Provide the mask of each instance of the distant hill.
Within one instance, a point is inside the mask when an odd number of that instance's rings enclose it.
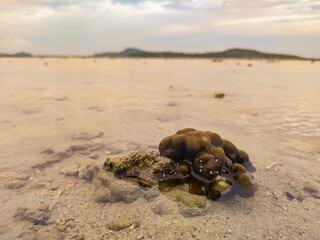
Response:
[[[136,53],[132,53],[127,56],[130,57],[151,57],[160,58],[158,57],[167,58],[173,58],[171,57],[180,58],[239,58],[262,59],[275,59],[273,58],[280,59],[304,59],[300,57],[293,55],[276,54],[260,52],[255,50],[241,49],[236,48],[220,52],[197,53],[192,53],[170,52],[151,52],[141,51]]]
[[[257,59],[281,59],[302,60],[306,60],[319,61],[320,59],[310,58],[303,58],[295,55],[291,55],[270,53],[261,52],[256,50],[236,48],[218,52],[196,53],[172,52],[169,51],[165,52],[157,52],[145,51],[133,48],[129,48],[119,52],[110,52],[100,53],[92,55],[76,55],[72,56],[68,55],[38,55],[34,56],[28,53],[24,52],[20,52],[13,54],[0,53],[0,57],[44,57],[48,58],[53,57],[88,58],[97,58],[112,57],[119,58],[123,57],[142,58],[218,58]]]
[[[15,54],[11,55],[14,57],[32,57],[32,55],[28,53],[24,52],[20,52]]]
[[[101,57],[128,57],[130,55],[134,54],[138,54],[142,53],[142,51],[137,49],[129,48],[123,51],[118,53],[116,52],[111,52],[101,53],[93,55],[93,57],[98,57],[96,58]]]
[[[0,57],[32,57],[32,55],[28,53],[24,52],[17,52],[19,53],[12,54],[8,54],[0,53]]]

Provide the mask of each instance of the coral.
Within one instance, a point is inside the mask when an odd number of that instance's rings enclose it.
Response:
[[[136,151],[138,152],[133,152],[127,155],[111,158],[107,158],[104,165],[105,169],[114,173],[115,176],[119,178],[139,185],[145,187],[150,187],[157,184],[154,179],[153,174],[157,169],[162,169],[163,167],[171,162],[171,160],[165,157],[162,157],[157,153],[153,151]]]
[[[178,185],[171,187],[161,187],[160,190],[167,198],[173,201],[177,202],[181,202],[185,205],[189,207],[195,207],[204,208],[206,205],[206,198],[205,196],[195,195],[188,193],[189,184],[184,184],[182,185]]]
[[[193,170],[195,173],[206,179],[210,180],[221,174],[222,163],[222,159],[215,158],[213,155],[207,152],[200,152],[198,156],[195,159],[192,164]]]
[[[231,191],[232,187],[232,183],[226,180],[217,180],[212,186],[212,190],[215,191],[217,191],[221,193],[221,194],[225,194]]]
[[[232,160],[233,163],[237,163],[237,161],[240,157],[240,155],[239,151],[235,145],[230,141],[225,139],[223,139],[223,149],[227,157]]]
[[[238,163],[242,164],[249,161],[249,157],[247,153],[244,151],[239,149],[239,156]]]
[[[256,185],[251,174],[247,173],[243,173],[239,175],[237,179],[236,179],[238,184],[239,184],[243,187],[248,190],[254,190],[256,189]]]
[[[254,169],[248,155],[245,151],[239,149],[230,141],[222,138],[216,133],[208,131],[202,131],[191,128],[186,128],[176,132],[174,135],[166,137],[159,143],[159,150],[160,154],[152,151],[141,151],[133,152],[123,156],[116,156],[112,158],[108,158],[104,164],[105,172],[112,173],[113,180],[101,178],[96,193],[98,201],[106,201],[110,202],[119,201],[131,202],[137,199],[138,195],[148,195],[146,190],[142,194],[141,189],[153,189],[156,185],[158,190],[169,199],[183,204],[189,207],[205,208],[206,199],[217,200],[223,197],[225,199],[236,194],[246,197],[252,195],[255,191],[257,186],[253,179],[253,176],[248,172],[246,168]],[[135,188],[130,188],[127,184],[132,184]]]

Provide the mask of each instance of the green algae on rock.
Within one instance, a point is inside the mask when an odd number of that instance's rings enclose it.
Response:
[[[101,171],[95,181],[96,185],[96,199],[101,202],[105,201],[109,202],[120,201],[131,202],[137,199],[138,195],[143,196],[143,191],[156,188],[170,200],[181,203],[188,207],[206,208],[206,199],[216,200],[223,199],[227,199],[235,195],[239,195],[243,197],[252,196],[256,190],[257,186],[253,179],[253,177],[246,169],[248,165],[250,170],[254,170],[248,155],[245,151],[239,149],[230,141],[222,138],[216,133],[208,131],[202,131],[191,128],[186,128],[178,131],[173,135],[165,138],[159,143],[159,150],[160,154],[153,151],[142,151],[132,152],[126,155],[106,159],[104,166],[105,171]]]

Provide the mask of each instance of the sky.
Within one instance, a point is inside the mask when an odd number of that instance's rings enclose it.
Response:
[[[12,53],[24,51],[36,54],[84,55],[109,51],[120,51],[128,47],[133,47],[151,51],[173,51],[198,52],[219,51],[235,47],[255,49],[267,52],[286,53],[299,55],[305,57],[315,57],[320,58],[320,0],[1,0],[0,7],[0,53]]]

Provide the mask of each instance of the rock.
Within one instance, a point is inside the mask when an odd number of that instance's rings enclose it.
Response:
[[[34,231],[39,231],[40,230],[40,226],[38,225],[34,225],[30,228]]]
[[[179,214],[185,217],[190,217],[205,216],[203,215],[207,214],[207,210],[205,208],[191,207],[186,206],[183,204],[179,204]]]
[[[281,163],[272,163],[272,164],[267,166],[266,168],[265,166],[265,170],[269,171],[269,170],[273,169],[273,171],[277,172],[282,165]]]
[[[160,216],[171,214],[173,213],[174,209],[167,204],[164,204],[160,202],[161,203],[157,203],[153,208],[152,206],[152,211],[156,214]]]
[[[95,186],[95,197],[96,201],[101,202],[114,202],[123,201],[129,203],[133,202],[138,199],[142,195],[140,187],[132,184],[128,182],[115,178],[112,173],[104,170],[99,172],[99,174],[93,183]]]
[[[315,198],[320,199],[320,195],[319,191],[316,186],[315,186],[312,184],[308,183],[304,185],[303,190],[308,193]]]
[[[143,195],[145,199],[149,202],[152,201],[159,196],[159,191],[157,189],[153,188],[149,189],[148,189],[143,192]]]
[[[45,203],[44,203],[40,204],[40,206],[38,208],[39,211],[41,211],[45,212],[49,210],[49,205]]]
[[[26,183],[25,181],[19,180],[10,180],[5,183],[5,187],[9,189],[17,189],[23,187]]]
[[[212,187],[213,189],[218,191],[222,194],[226,194],[227,193],[231,190],[232,186],[233,185],[229,182],[225,180],[219,180],[215,182]]]
[[[164,167],[166,163],[168,163],[171,161],[168,158],[159,156],[160,155],[153,151],[138,151],[136,152],[132,152],[127,155],[117,157],[113,158],[107,158],[104,165],[105,170],[109,171],[121,178],[127,180],[132,180],[132,182],[147,188],[153,185],[156,185],[156,181],[153,176],[153,170]],[[143,185],[147,184],[146,186]]]
[[[55,151],[49,148],[47,149],[46,149],[42,151],[41,150],[41,154],[43,154],[52,155],[54,152]]]
[[[64,167],[60,170],[60,173],[65,175],[68,176],[74,176],[78,175],[78,171],[79,167],[78,164],[73,163],[71,164],[70,164]]]
[[[216,93],[215,92],[214,97],[220,99],[224,98],[225,94],[223,93]]]
[[[186,184],[184,184],[184,185],[172,187],[173,188],[168,188],[164,191],[159,190],[169,199],[176,202],[180,202],[184,204],[186,206],[193,208],[205,208],[207,200],[206,196],[196,195],[188,193],[188,188],[190,187]]]
[[[99,159],[99,155],[95,154],[96,155],[91,155],[88,157],[94,160]]]
[[[115,202],[116,200],[112,195],[110,190],[108,188],[101,186],[97,186],[94,193],[94,197],[96,201],[101,203],[106,202]]]
[[[79,168],[78,171],[78,178],[80,179],[89,180],[90,178],[90,174],[88,169],[87,166],[83,166]]]
[[[116,221],[112,221],[107,224],[107,227],[111,230],[115,231],[119,231],[129,227],[133,224],[134,224],[134,222],[130,220],[114,220]]]
[[[72,239],[77,240],[85,240],[85,235],[83,234],[79,234],[77,235]]]
[[[46,226],[50,224],[52,224],[53,223],[49,221],[50,218],[48,214],[43,212],[38,212],[32,211],[26,208],[19,207],[15,216],[15,218],[19,219],[21,221],[28,221],[32,223],[34,225]]]
[[[43,181],[37,180],[36,180],[32,182],[28,185],[28,189],[38,189],[43,188],[47,186],[47,183]]]
[[[56,229],[61,232],[63,232],[69,227],[65,225],[60,223],[61,224],[56,224]]]
[[[53,183],[50,188],[51,191],[55,191],[59,189],[60,187],[58,183]]]
[[[26,181],[30,179],[30,176],[28,175],[19,175],[15,177],[17,178],[15,179]]]

